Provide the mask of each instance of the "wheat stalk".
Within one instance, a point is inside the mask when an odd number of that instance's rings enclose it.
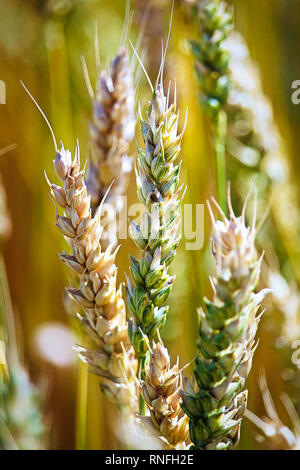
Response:
[[[90,339],[97,347],[92,349],[79,346],[75,348],[82,360],[90,365],[92,371],[102,378],[100,386],[105,395],[122,408],[135,406],[135,384],[136,362],[133,349],[130,344],[128,336],[125,307],[122,296],[121,287],[116,287],[117,268],[115,264],[116,251],[112,252],[111,245],[104,251],[99,241],[103,230],[100,221],[101,205],[92,217],[90,200],[84,180],[84,173],[80,168],[79,148],[77,147],[73,160],[70,152],[63,147],[56,151],[54,166],[55,171],[62,184],[61,186],[49,183],[51,194],[56,203],[64,209],[64,215],[59,215],[56,211],[56,224],[64,236],[71,250],[71,254],[61,253],[60,258],[68,267],[76,273],[79,281],[79,288],[68,288],[68,292],[84,310],[84,316],[78,315],[78,319]]]
[[[0,240],[1,242],[5,240],[10,236],[12,229],[12,224],[10,215],[7,208],[7,197],[4,185],[3,184],[2,178],[0,175]],[[0,150],[0,157],[4,155],[8,152],[13,150],[17,147],[15,144],[11,144],[1,149]]]
[[[262,300],[266,293],[266,289],[255,294],[254,291],[259,279],[260,269],[262,258],[258,259],[255,248],[255,216],[251,227],[246,227],[244,217],[245,205],[241,217],[235,217],[228,196],[229,220],[219,207],[222,219],[216,222],[210,208],[213,223],[212,252],[216,265],[216,279],[212,279],[215,299],[211,302],[205,298],[206,312],[199,310],[199,354],[196,360],[194,375],[197,387],[188,383],[186,392],[182,392],[184,410],[190,418],[190,436],[195,449],[229,449],[236,445],[239,439],[239,431],[247,400],[247,391],[242,391],[246,379],[250,371],[254,349],[254,340],[260,317],[256,315]]]
[[[150,361],[145,370],[145,380],[141,382],[142,395],[150,411],[150,417],[143,417],[142,421],[154,435],[167,442],[170,448],[177,449],[184,449],[186,440],[188,436],[188,417],[182,414],[180,392],[182,381],[181,373],[178,369],[178,363],[171,368],[170,363],[170,359],[168,351],[160,340],[158,343],[153,342],[152,348],[150,352]]]
[[[6,198],[7,200],[6,192],[4,186],[3,187],[2,177],[0,177],[0,241],[4,240],[8,238],[10,234],[12,229],[12,225],[11,220],[9,214],[7,210],[7,203]]]
[[[102,71],[99,76],[95,93],[93,97],[93,114],[90,126],[91,148],[87,186],[91,199],[91,206],[94,213],[113,181],[114,183],[107,197],[107,203],[111,204],[114,213],[108,215],[114,219],[122,208],[122,197],[125,193],[132,166],[132,158],[128,155],[130,143],[135,135],[135,102],[132,70],[126,49],[122,47],[112,62],[109,71]],[[105,234],[108,240],[103,241],[107,244],[116,244],[115,234],[111,231]]]
[[[178,114],[176,110],[176,104],[169,104],[168,96],[164,94],[161,82],[155,88],[146,119],[141,121],[141,125],[144,147],[138,149],[138,165],[137,178],[138,198],[145,208],[140,225],[131,220],[129,228],[133,239],[142,252],[141,259],[131,256],[130,261],[130,267],[133,283],[128,278],[126,290],[128,307],[131,313],[129,325],[129,334],[140,362],[142,371],[147,357],[149,341],[158,339],[157,333],[165,323],[168,307],[162,305],[169,295],[175,277],[168,275],[168,268],[175,255],[179,239],[178,234],[178,227],[180,220],[180,191],[179,184],[180,164],[176,163],[180,148],[182,137],[178,132]]]

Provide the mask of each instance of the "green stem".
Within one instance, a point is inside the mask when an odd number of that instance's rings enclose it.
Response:
[[[139,396],[139,412],[140,416],[145,416],[146,412],[146,409],[145,402],[141,394]]]
[[[221,109],[218,113],[215,123],[214,136],[214,146],[216,158],[217,181],[218,191],[218,195],[219,203],[221,207],[227,216],[227,210],[226,183],[227,185],[226,176],[226,167],[225,150],[227,131],[227,116],[225,111]]]
[[[138,369],[140,372],[140,380],[145,380],[146,376],[145,366],[147,357],[146,355],[139,355],[138,362]],[[139,398],[139,413],[141,416],[145,416],[146,412],[146,407],[145,402],[142,395],[140,393]]]

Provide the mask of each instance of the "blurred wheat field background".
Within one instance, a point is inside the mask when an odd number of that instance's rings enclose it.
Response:
[[[100,392],[97,377],[87,373],[87,366],[79,362],[71,347],[76,338],[72,331],[73,321],[66,315],[63,299],[68,273],[56,255],[65,248],[54,222],[53,204],[49,197],[44,172],[53,179],[53,143],[47,126],[21,85],[20,79],[26,84],[51,122],[57,139],[73,150],[79,138],[82,161],[87,157],[91,106],[81,67],[81,56],[85,57],[93,85],[96,81],[96,68],[94,51],[95,21],[98,25],[101,64],[106,67],[117,52],[123,27],[126,4],[124,0],[107,1],[103,0],[0,0],[0,79],[6,83],[6,104],[0,105],[0,149],[14,143],[16,147],[0,157],[0,167],[12,229],[9,237],[1,242],[17,328],[17,343],[33,382],[44,390],[43,405],[50,433],[47,446],[54,449],[116,449],[120,444],[114,430],[118,412]],[[300,176],[300,165],[298,161],[298,130],[300,122],[300,108],[292,103],[292,82],[300,78],[299,40],[300,4],[295,0],[246,0],[242,1],[232,1],[236,30],[244,35],[253,58],[259,67],[264,91],[272,103],[276,124],[283,139],[293,184],[297,187]],[[182,155],[182,179],[187,188],[184,203],[202,204],[217,191],[208,120],[197,101],[197,83],[194,71],[194,62],[186,41],[197,36],[196,29],[179,2],[176,2],[166,66],[166,76],[173,80],[176,76],[181,129],[184,124],[184,113],[188,106],[188,123],[184,137]],[[177,277],[170,299],[170,311],[162,336],[174,363],[180,351],[180,366],[189,363],[195,356],[198,333],[196,309],[211,292],[208,275],[212,270],[210,247],[211,222],[205,208],[203,248],[197,251],[186,251],[182,240],[170,270]],[[264,368],[269,388],[280,416],[288,422],[287,413],[279,397],[282,392],[288,393],[300,413],[300,372],[291,360],[292,347],[284,347],[280,324],[282,320],[267,298],[265,302],[266,312],[258,330],[259,343],[248,382],[248,408],[260,418],[265,413],[258,381],[259,372]],[[149,42],[148,53],[155,57],[161,52],[161,35],[166,41],[172,4],[171,0],[155,0],[149,10],[144,36]],[[300,280],[300,259],[299,214],[290,213],[287,206],[285,218],[295,227],[294,236],[288,232],[283,236],[280,264],[286,278]],[[123,241],[117,257],[119,282],[124,281],[129,269],[129,253],[138,253],[130,238]],[[239,449],[254,449],[262,447],[256,440],[257,429],[246,417],[243,421]],[[132,0],[131,5],[134,14],[129,37],[136,43],[143,17],[143,0]],[[152,93],[143,75],[138,86],[137,96],[144,111]],[[136,201],[135,174],[131,174],[128,190],[128,204]],[[160,61],[147,63],[146,55],[145,64],[153,80],[157,73]],[[241,171],[233,166],[231,180],[241,178],[234,172]],[[130,153],[136,159],[136,146],[133,140]],[[191,364],[183,373],[188,376],[194,368]],[[139,124],[135,135],[140,140]],[[291,260],[285,263],[286,252]],[[294,202],[300,209],[300,200]]]

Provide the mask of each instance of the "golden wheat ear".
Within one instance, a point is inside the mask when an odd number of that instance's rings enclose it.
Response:
[[[91,200],[84,178],[84,171],[80,166],[80,155],[79,144],[77,140],[74,158],[70,151],[64,148],[63,142],[58,149],[54,132],[45,114],[22,81],[21,83],[43,116],[50,130],[53,140],[55,149],[54,170],[62,185],[51,184],[46,175],[52,199],[55,203],[56,224],[69,245],[71,253],[67,254],[63,252],[59,257],[77,277],[79,282],[79,288],[67,288],[67,292],[83,310],[84,315],[77,315],[78,320],[92,342],[97,343],[98,349],[88,349],[82,346],[75,348],[80,358],[91,366],[92,371],[102,378],[100,386],[104,393],[123,410],[136,409],[136,378],[137,362],[128,337],[128,327],[126,319],[125,306],[122,296],[121,287],[117,288],[116,283],[117,268],[115,264],[116,249],[112,254],[112,245],[105,249],[101,246],[100,241],[103,230],[99,215],[102,205],[96,213],[92,216]],[[59,214],[57,207],[61,207],[64,211],[63,215]],[[110,188],[109,185],[104,195],[104,200]]]
[[[181,372],[178,367],[178,363],[171,368],[169,354],[159,336],[159,343],[153,343],[150,353],[150,361],[146,369],[145,379],[141,383],[142,394],[146,404],[150,411],[151,420],[148,416],[140,419],[154,436],[158,437],[168,444],[169,448],[178,449],[185,449],[188,436],[188,418],[182,411],[180,406],[181,402],[180,391],[182,384]]]
[[[94,215],[92,215],[91,202],[84,179],[84,172],[80,167],[79,148],[77,143],[74,159],[69,151],[62,146],[60,150],[56,152],[54,163],[54,169],[61,182],[60,185],[50,184],[51,195],[56,204],[64,210],[64,215],[56,214],[56,224],[66,240],[70,248],[70,253],[61,253],[60,258],[74,274],[78,281],[78,287],[71,287],[67,289],[68,294],[74,299],[81,308],[82,314],[77,315],[78,320],[85,333],[95,347],[87,348],[78,344],[74,347],[81,360],[88,364],[93,372],[101,377],[100,387],[107,397],[125,411],[136,408],[136,380],[137,362],[128,337],[128,327],[126,319],[125,306],[122,296],[121,287],[117,287],[116,281],[117,269],[115,262],[117,249],[113,251],[111,244],[104,250],[101,241],[101,237],[103,230],[101,223],[101,211],[106,195]]]
[[[90,123],[90,141],[89,168],[87,180],[87,188],[91,198],[91,209],[94,214],[110,184],[114,180],[114,184],[109,193],[106,202],[108,212],[107,217],[108,221],[103,233],[102,246],[115,245],[119,242],[116,231],[118,215],[123,207],[123,197],[126,191],[133,164],[133,160],[130,154],[130,146],[135,134],[135,101],[134,64],[130,64],[130,58],[126,46],[128,36],[132,19],[132,15],[130,11],[130,2],[127,2],[123,32],[120,41],[120,47],[118,52],[107,69],[101,69],[100,65],[98,35],[96,31],[95,46],[95,52],[98,75],[95,92],[91,84],[85,61],[83,59],[83,66],[84,76],[92,103],[92,115]]]

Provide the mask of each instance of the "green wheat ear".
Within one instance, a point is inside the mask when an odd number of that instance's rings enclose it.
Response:
[[[195,58],[195,67],[200,90],[200,101],[205,111],[215,120],[217,114],[227,101],[228,95],[230,88],[230,80],[228,74],[229,55],[224,42],[232,28],[232,14],[228,11],[228,7],[225,2],[217,0],[207,0],[203,2],[197,2],[193,8],[197,20],[199,31],[199,36],[197,40],[190,41],[191,50]]]
[[[229,59],[229,54],[226,48],[226,39],[232,28],[232,15],[224,1],[217,0],[194,1],[193,10],[199,32],[198,39],[190,41],[190,45],[192,53],[195,59],[195,68],[199,89],[200,102],[203,109],[210,119],[213,140],[216,165],[216,172],[219,202],[224,212],[227,210],[226,199],[226,171],[225,150],[227,130],[227,116],[224,107],[227,101],[231,85],[228,69]]]
[[[187,384],[186,391],[181,393],[183,401],[182,407],[190,419],[190,436],[195,449],[230,449],[238,443],[241,420],[244,414],[247,398],[247,391],[243,390],[244,385],[251,368],[253,355],[255,348],[254,341],[260,317],[257,313],[268,288],[254,294],[259,279],[262,256],[258,260],[255,248],[255,223],[250,228],[245,225],[244,215],[245,207],[240,218],[234,215],[229,198],[228,200],[229,218],[220,210],[222,219],[216,222],[210,208],[214,230],[212,238],[212,253],[216,266],[216,278],[211,280],[215,295],[213,301],[205,300],[206,312],[199,311],[200,323],[199,327],[198,354],[194,371],[195,384]]]
[[[137,246],[143,251],[140,259],[130,256],[130,269],[133,281],[128,280],[126,290],[128,307],[131,314],[129,322],[129,334],[142,367],[147,358],[149,341],[158,341],[157,333],[165,323],[168,307],[163,305],[172,288],[174,278],[168,274],[168,267],[174,258],[179,240],[178,229],[180,220],[181,190],[179,186],[180,170],[181,163],[177,159],[181,149],[182,133],[178,133],[178,114],[175,103],[169,104],[169,98],[164,93],[162,84],[158,84],[153,92],[146,119],[141,119],[141,130],[144,143],[143,148],[138,148],[137,177],[137,191],[139,199],[144,207],[141,223],[130,222],[130,229],[131,235]]]

